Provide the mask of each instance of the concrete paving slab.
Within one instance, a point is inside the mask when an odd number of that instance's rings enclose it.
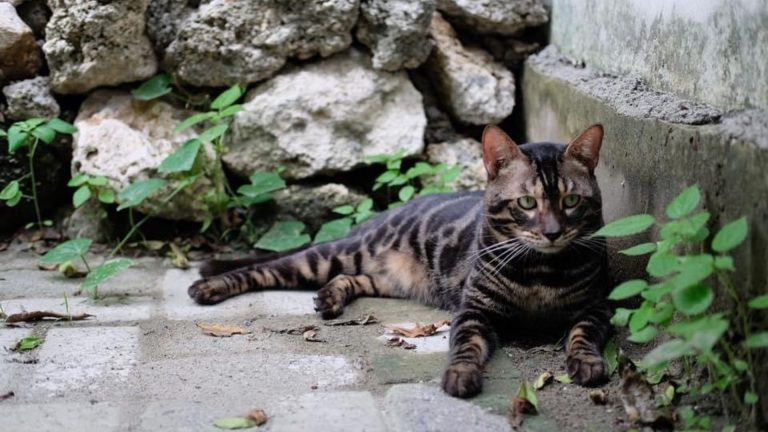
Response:
[[[74,315],[82,313],[95,315],[87,320],[79,321],[72,321],[71,325],[86,325],[96,322],[137,321],[150,319],[152,309],[155,307],[156,301],[149,297],[113,297],[95,301],[88,298],[76,297],[69,299],[69,313]],[[50,311],[64,314],[67,313],[65,302],[63,298],[32,298],[5,300],[3,304],[7,314],[11,314],[32,311]]]
[[[71,296],[78,291],[83,279],[68,279],[56,271],[47,271],[39,270],[37,266],[40,258],[31,256],[23,258],[18,258],[12,263],[13,267],[7,266],[4,261],[0,266],[0,299],[9,299],[33,297],[62,297],[65,291]],[[160,260],[142,258],[134,260],[136,265],[123,271],[99,287],[99,296],[106,297],[121,295],[146,296],[160,296],[160,281],[166,270]],[[93,262],[100,263],[103,258],[95,258]]]
[[[225,401],[235,398],[261,400],[267,397],[275,397],[306,392],[313,388],[326,389],[347,386],[357,383],[361,378],[360,372],[348,358],[339,356],[283,354],[272,354],[263,350],[248,354],[229,355],[223,351],[220,356],[199,356],[189,352],[190,357],[146,362],[141,365],[140,378],[143,398],[151,400]]]
[[[510,427],[503,416],[490,414],[484,409],[464,400],[454,398],[446,394],[437,385],[411,384],[402,384],[391,387],[385,396],[384,411],[384,417],[391,430],[406,432],[433,432],[500,431],[509,431]]]
[[[314,392],[295,397],[286,398],[280,401],[270,414],[270,419],[267,424],[269,431],[279,432],[320,431],[351,432],[383,432],[387,431],[384,421],[379,412],[376,402],[370,392]]]
[[[37,401],[66,396],[67,401],[90,400],[122,400],[131,392],[134,379],[134,370],[139,359],[139,327],[79,327],[77,328],[55,328],[49,330],[38,353],[39,362],[29,385],[17,392],[17,397],[23,401]]]
[[[20,382],[25,382],[24,378],[31,374],[34,365],[26,362],[34,361],[33,353],[17,353],[9,350],[14,347],[19,340],[31,334],[31,329],[21,328],[0,328],[0,368],[2,371],[0,374],[0,396],[12,391],[16,392]]]
[[[101,432],[124,431],[125,427],[121,420],[121,407],[114,403],[98,403],[83,402],[79,403],[24,404],[0,404],[0,417],[3,431],[14,432],[32,431],[37,432],[60,432],[67,431],[90,432]]]
[[[172,320],[209,319],[239,316],[250,317],[261,315],[294,315],[315,314],[313,298],[315,294],[311,291],[268,291],[248,293],[229,299],[219,304],[210,306],[202,306],[195,303],[187,294],[187,287],[200,277],[197,271],[193,269],[184,271],[176,269],[172,269],[167,271],[163,281],[163,292],[164,310],[167,317]]]

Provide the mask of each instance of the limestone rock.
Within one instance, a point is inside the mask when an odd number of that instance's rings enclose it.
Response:
[[[447,108],[454,117],[462,123],[480,125],[490,123],[498,123],[511,114],[515,103],[515,86],[513,74],[502,65],[494,61],[490,54],[479,48],[462,45],[449,23],[436,12],[432,22],[431,33],[436,45],[425,66]]]
[[[9,120],[15,121],[22,120],[34,117],[49,118],[59,117],[60,109],[59,105],[52,95],[49,88],[49,77],[37,77],[35,78],[17,82],[8,86],[4,87],[2,91],[6,98],[8,105],[6,111],[6,115]]]
[[[287,189],[276,192],[274,196],[278,207],[277,212],[277,219],[286,220],[299,220],[308,225],[310,231],[314,232],[327,220],[342,217],[332,213],[333,208],[349,204],[357,204],[367,197],[351,190],[342,184],[329,183],[319,186],[290,185]]]
[[[34,34],[31,28],[21,20],[12,3],[0,3],[0,83],[34,76],[43,63],[39,48],[36,43]]]
[[[98,243],[105,242],[109,240],[111,232],[113,228],[102,205],[96,199],[90,199],[86,203],[74,210],[64,223],[66,236],[71,239],[82,238],[88,238]]]
[[[394,71],[404,68],[415,68],[422,64],[428,56],[432,48],[432,41],[428,39],[429,29],[432,15],[436,7],[435,0],[362,0],[360,6],[361,12],[357,30],[357,36],[360,41],[371,48],[373,55],[372,63],[374,68],[390,71]]]
[[[487,175],[483,164],[482,145],[477,141],[470,138],[466,138],[438,144],[431,144],[427,146],[427,150],[428,160],[433,163],[445,163],[449,165],[460,165],[461,171],[454,184],[457,190],[461,191],[478,190],[482,190],[486,187]]]
[[[547,11],[539,0],[486,0],[482,1],[472,0],[438,0],[438,9],[447,16],[451,21],[478,33],[486,33],[506,35],[513,35],[528,27],[538,26],[548,21]]]
[[[157,63],[151,44],[144,31],[144,16],[149,0],[115,0],[107,2],[96,0],[50,0],[49,4],[53,12],[46,28],[47,39],[43,47],[51,72],[51,88],[58,93],[83,93],[93,88],[141,80],[151,77],[157,70]]]
[[[189,84],[200,86],[221,86],[259,81],[274,75],[285,63],[287,58],[305,59],[317,55],[325,57],[348,48],[352,41],[351,33],[358,16],[359,0],[328,0],[320,2],[312,0],[273,1],[269,0],[215,0],[201,1],[198,7],[189,7],[186,0],[159,0],[152,3],[148,13],[149,31],[158,51],[163,53],[163,67]]]
[[[94,176],[105,176],[108,180],[108,185],[117,193],[134,181],[163,176],[156,171],[161,162],[178,147],[196,135],[190,130],[175,133],[174,129],[188,114],[160,100],[145,102],[133,100],[130,94],[116,91],[99,90],[91,94],[84,102],[75,122],[78,131],[73,142],[72,174],[82,173]],[[206,175],[202,175],[191,185],[185,188],[168,203],[160,202],[178,185],[178,181],[170,180],[167,186],[138,207],[139,211],[168,219],[202,221],[209,215],[204,206],[203,196],[215,188],[213,180]],[[201,157],[204,172],[209,173],[221,168],[215,165],[215,158],[212,146],[206,145],[202,151]]]
[[[228,141],[229,151],[224,157],[225,164],[236,173],[244,177],[257,170],[264,171],[283,166],[287,169],[283,174],[286,178],[304,178],[319,174],[330,174],[363,165],[366,157],[384,153],[393,153],[403,148],[410,155],[422,152],[426,121],[421,96],[412,85],[405,72],[393,73],[373,70],[368,57],[358,51],[352,50],[334,57],[284,73],[257,87],[249,93],[243,111],[236,115]]]

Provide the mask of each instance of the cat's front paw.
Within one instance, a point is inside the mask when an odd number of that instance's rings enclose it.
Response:
[[[474,364],[468,363],[457,363],[449,366],[443,375],[442,386],[445,392],[455,397],[466,398],[479,394],[482,388],[482,373],[480,367]]]
[[[569,375],[575,383],[585,386],[595,386],[604,383],[608,378],[607,372],[608,368],[606,363],[600,354],[587,352],[576,352],[568,356],[566,360],[566,368]]]
[[[317,292],[317,296],[314,298],[315,310],[320,313],[323,319],[331,319],[336,318],[343,313],[345,303],[344,298],[345,292],[339,287],[332,285],[326,285]]]
[[[226,284],[222,279],[210,278],[208,279],[201,279],[194,282],[188,289],[188,295],[199,304],[208,305],[219,303],[229,297],[231,294]]]

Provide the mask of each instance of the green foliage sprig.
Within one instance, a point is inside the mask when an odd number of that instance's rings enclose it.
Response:
[[[437,193],[451,192],[450,183],[454,182],[460,173],[460,169],[458,165],[451,166],[443,163],[435,164],[424,162],[418,162],[412,167],[403,172],[403,160],[406,156],[406,150],[401,150],[391,155],[384,154],[372,156],[366,159],[373,164],[384,164],[387,170],[376,178],[373,189],[375,191],[385,186],[391,190],[397,192],[398,201],[389,204],[390,208],[398,207],[409,201],[414,197]]]
[[[69,123],[57,118],[49,120],[41,118],[33,118],[17,122],[11,125],[7,132],[0,129],[0,138],[6,138],[8,142],[8,150],[11,155],[21,149],[26,148],[29,165],[29,172],[20,178],[12,181],[0,191],[0,200],[5,201],[7,206],[13,207],[19,203],[22,198],[30,198],[33,202],[35,210],[37,225],[40,230],[45,225],[51,225],[51,221],[43,221],[39,204],[34,166],[34,159],[39,142],[50,145],[55,141],[57,134],[64,134],[71,135],[78,130]],[[32,197],[23,195],[19,183],[28,177],[30,178]]]
[[[768,296],[764,295],[745,301],[731,280],[731,274],[737,270],[729,253],[746,240],[748,228],[746,218],[741,218],[724,225],[709,243],[710,233],[706,225],[711,215],[705,211],[695,212],[702,196],[697,185],[686,189],[666,207],[666,221],[660,221],[648,214],[635,215],[609,223],[595,233],[594,237],[620,237],[641,233],[657,225],[661,240],[637,245],[620,252],[630,256],[650,255],[645,268],[650,278],[630,280],[615,287],[608,297],[613,300],[622,300],[638,295],[644,300],[636,309],[618,308],[612,319],[612,324],[629,327],[629,341],[642,344],[649,343],[663,335],[666,341],[649,352],[639,364],[651,375],[659,375],[674,360],[682,361],[689,372],[697,368],[707,371],[705,382],[700,386],[690,385],[690,391],[695,394],[706,394],[714,391],[732,394],[733,403],[744,417],[754,420],[756,396],[752,350],[768,347],[768,332],[753,333],[749,323],[749,309],[768,308]],[[718,292],[724,292],[735,306],[732,313],[712,311],[711,307]],[[743,343],[730,343],[729,333],[744,337]]]

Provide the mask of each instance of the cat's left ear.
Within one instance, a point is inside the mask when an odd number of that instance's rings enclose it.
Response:
[[[599,153],[604,133],[603,128],[601,124],[595,124],[589,127],[568,145],[565,152],[565,157],[575,159],[589,168],[589,172],[593,172],[598,163],[599,157]]]

